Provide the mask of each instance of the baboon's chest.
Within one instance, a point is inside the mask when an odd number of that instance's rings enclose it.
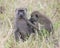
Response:
[[[25,20],[20,20],[18,23],[18,27],[20,31],[28,32],[28,28],[27,23]]]

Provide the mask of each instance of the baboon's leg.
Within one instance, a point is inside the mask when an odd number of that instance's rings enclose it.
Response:
[[[27,36],[26,34],[21,33],[20,32],[21,36],[20,38],[23,40],[21,41],[25,41]]]
[[[18,41],[19,41],[20,34],[19,33],[17,29],[14,33],[15,37],[15,40]]]

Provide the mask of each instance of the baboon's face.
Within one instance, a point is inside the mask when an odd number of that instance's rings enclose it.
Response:
[[[36,13],[32,13],[31,16],[32,20],[34,21],[38,21],[39,17],[40,16]]]
[[[17,12],[16,10],[18,18],[24,18],[22,17],[26,16],[26,9],[17,9]]]
[[[18,15],[19,17],[23,17],[25,14],[24,10],[18,10]]]

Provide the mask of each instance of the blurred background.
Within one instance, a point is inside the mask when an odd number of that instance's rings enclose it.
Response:
[[[0,48],[60,48],[60,0],[0,0]],[[54,38],[55,36],[54,42],[51,38],[49,41],[50,42],[46,42],[45,38],[43,36],[42,41],[36,34],[36,40],[31,39],[33,38],[28,38],[30,39],[25,42],[21,42],[17,44],[15,42],[13,33],[14,31],[13,30],[14,22],[15,10],[16,8],[20,8],[21,7],[26,7],[28,10],[27,15],[28,13],[27,17],[30,17],[31,12],[35,10],[37,10],[41,12],[41,13],[45,15],[52,21],[54,28]]]

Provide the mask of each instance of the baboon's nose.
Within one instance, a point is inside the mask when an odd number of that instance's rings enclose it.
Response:
[[[21,13],[20,17],[23,18],[23,15]]]

